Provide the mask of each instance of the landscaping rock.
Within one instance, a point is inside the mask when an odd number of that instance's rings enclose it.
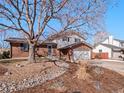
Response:
[[[24,67],[24,65],[18,64],[17,63],[16,67]]]
[[[3,74],[7,76],[12,74],[12,73],[8,71],[9,72],[7,72]]]
[[[27,88],[36,86],[42,84],[47,81],[50,80],[51,80],[63,74],[68,70],[65,68],[55,67],[57,68],[50,68],[45,70],[39,74],[36,75],[31,77],[26,78],[21,81],[17,82],[16,81],[6,82],[8,83],[4,82],[0,82],[0,93],[12,93],[10,92],[21,90]],[[12,73],[10,72],[6,72],[6,75],[10,75]],[[70,66],[66,63],[66,65],[65,63],[66,67]],[[60,66],[65,66],[63,64]],[[17,65],[17,67],[19,66],[21,65]]]

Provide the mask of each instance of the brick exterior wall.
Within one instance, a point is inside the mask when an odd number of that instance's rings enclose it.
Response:
[[[28,57],[28,52],[21,51],[20,43],[11,43],[11,56],[12,58],[19,57]]]
[[[88,51],[89,50],[90,52],[91,48],[90,47],[84,44],[80,44],[80,45],[73,46],[73,47],[62,50],[58,50],[56,45],[55,44],[52,48],[52,55],[55,56],[65,58],[67,60],[71,60],[73,56],[72,57],[73,51],[73,50],[84,51],[82,50],[87,50]],[[20,43],[11,43],[11,56],[12,58],[21,57],[28,57],[28,51],[26,52],[21,50]],[[37,49],[36,55],[42,57],[40,56],[46,57],[44,56],[48,56],[48,50],[47,45],[40,45]]]
[[[19,57],[28,57],[28,51],[26,52],[21,50],[20,43],[11,43],[11,56],[12,58]],[[48,54],[48,52],[47,45],[40,45],[40,47],[38,47],[36,54],[38,56],[47,56]],[[54,46],[52,49],[52,55],[55,56],[59,56],[59,52],[57,48],[57,46]]]
[[[37,55],[42,56],[47,56],[48,54],[48,50],[47,45],[40,45],[38,48]],[[58,52],[57,46],[53,46],[52,49],[52,56],[59,56],[59,50]]]

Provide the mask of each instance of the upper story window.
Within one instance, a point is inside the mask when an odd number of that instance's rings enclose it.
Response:
[[[81,40],[77,38],[75,38],[75,42],[80,42]]]
[[[102,49],[99,49],[99,53],[102,53]]]
[[[121,43],[121,47],[124,47],[124,43]]]
[[[21,43],[20,48],[21,46],[21,51],[27,52],[29,49],[29,45],[26,43]]]
[[[70,42],[69,41],[69,37],[65,37],[61,40],[64,41]]]

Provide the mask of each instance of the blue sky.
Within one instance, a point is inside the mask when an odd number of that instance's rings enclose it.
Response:
[[[119,0],[118,5],[113,7],[110,7],[106,15],[106,20],[105,18],[106,24],[106,28],[108,32],[116,38],[121,39],[123,39],[124,41],[124,0]]]
[[[110,6],[108,11],[107,12],[105,20],[106,24],[106,30],[112,35],[116,38],[121,39],[123,39],[124,41],[124,0],[117,0],[115,1],[119,1],[117,6],[112,7]],[[54,27],[58,29],[60,29],[60,26],[59,28],[58,24],[55,23],[57,22],[53,22],[53,21],[48,24],[52,25],[52,27]],[[48,33],[47,30],[46,33]],[[114,1],[116,0],[112,0]]]

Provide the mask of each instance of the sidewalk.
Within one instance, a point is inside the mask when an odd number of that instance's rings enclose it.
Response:
[[[90,61],[92,65],[103,67],[117,72],[123,75],[124,75],[124,61],[116,60],[111,60],[103,59],[105,60],[101,59],[103,60],[92,60]]]
[[[89,60],[92,62],[93,61],[98,62],[102,62],[106,61],[111,62],[119,62],[124,63],[124,61],[120,60],[108,59],[95,59],[93,60]]]

